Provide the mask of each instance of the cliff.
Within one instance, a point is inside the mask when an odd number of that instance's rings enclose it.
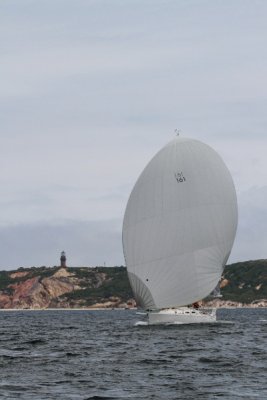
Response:
[[[32,268],[21,268],[16,271],[4,271],[0,272],[0,308],[5,309],[31,309],[54,308],[69,308],[100,307],[109,308],[118,307],[129,308],[135,305],[132,292],[128,280],[125,267],[102,268],[104,267],[88,268],[65,268],[55,267],[49,268],[45,267],[37,268]]]
[[[97,267],[93,268],[87,267],[77,268],[43,267],[21,268],[15,271],[0,271],[0,309],[32,309],[53,308],[94,308],[98,307],[111,308],[129,308],[134,307],[135,303],[125,267]],[[218,299],[206,298],[203,303],[208,306],[223,307],[239,307],[243,306],[260,307],[267,307],[267,260],[257,260],[238,263],[226,266],[221,282],[221,290],[222,298]]]

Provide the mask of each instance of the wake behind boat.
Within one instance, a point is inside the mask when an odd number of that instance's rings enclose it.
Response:
[[[231,251],[237,229],[237,204],[235,188],[229,171],[217,153],[207,145],[196,140],[177,137],[159,151],[146,167],[137,181],[128,200],[123,223],[123,247],[129,279],[138,305],[148,311],[148,324],[183,323],[203,323],[216,321],[216,310],[207,311],[201,308],[188,307],[209,295],[217,285]]]

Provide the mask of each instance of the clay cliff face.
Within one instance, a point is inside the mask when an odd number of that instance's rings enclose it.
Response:
[[[75,268],[70,271],[66,268],[47,268],[43,267],[38,269],[34,268],[26,271],[9,272],[4,272],[5,276],[5,280],[9,283],[5,286],[2,281],[0,293],[0,309],[32,309],[55,308],[71,308],[88,306],[88,296],[90,297],[90,293],[113,279],[108,276],[109,274],[99,270],[90,268]],[[119,307],[129,307],[135,305],[134,300],[129,298],[128,305],[120,297],[104,293],[103,298],[98,296],[93,305],[91,300],[89,304],[92,307],[104,307],[108,308]],[[0,283],[3,278],[0,274]]]
[[[64,294],[80,288],[78,279],[74,277],[64,269],[59,269],[55,274],[50,277],[44,278],[42,279],[38,276],[8,285],[8,289],[11,289],[11,294],[1,293],[0,296],[0,308],[47,308],[60,296]],[[30,273],[26,272],[19,272],[9,275],[13,279],[23,277],[25,278]]]

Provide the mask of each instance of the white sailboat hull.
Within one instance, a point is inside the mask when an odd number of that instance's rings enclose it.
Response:
[[[154,311],[148,312],[148,325],[167,324],[184,324],[207,323],[212,323],[216,322],[216,309],[195,309],[187,307],[181,307],[176,309],[170,308],[172,309],[166,309],[158,311]]]

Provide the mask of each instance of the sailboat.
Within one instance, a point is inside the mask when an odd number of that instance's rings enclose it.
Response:
[[[148,314],[148,324],[178,324],[216,322],[216,309],[207,309],[199,306],[199,302],[210,294],[218,284],[234,243],[238,220],[236,192],[231,175],[221,157],[209,146],[197,140],[177,136],[157,153],[144,169],[133,188],[128,201],[123,222],[123,248],[129,279],[137,304]]]

